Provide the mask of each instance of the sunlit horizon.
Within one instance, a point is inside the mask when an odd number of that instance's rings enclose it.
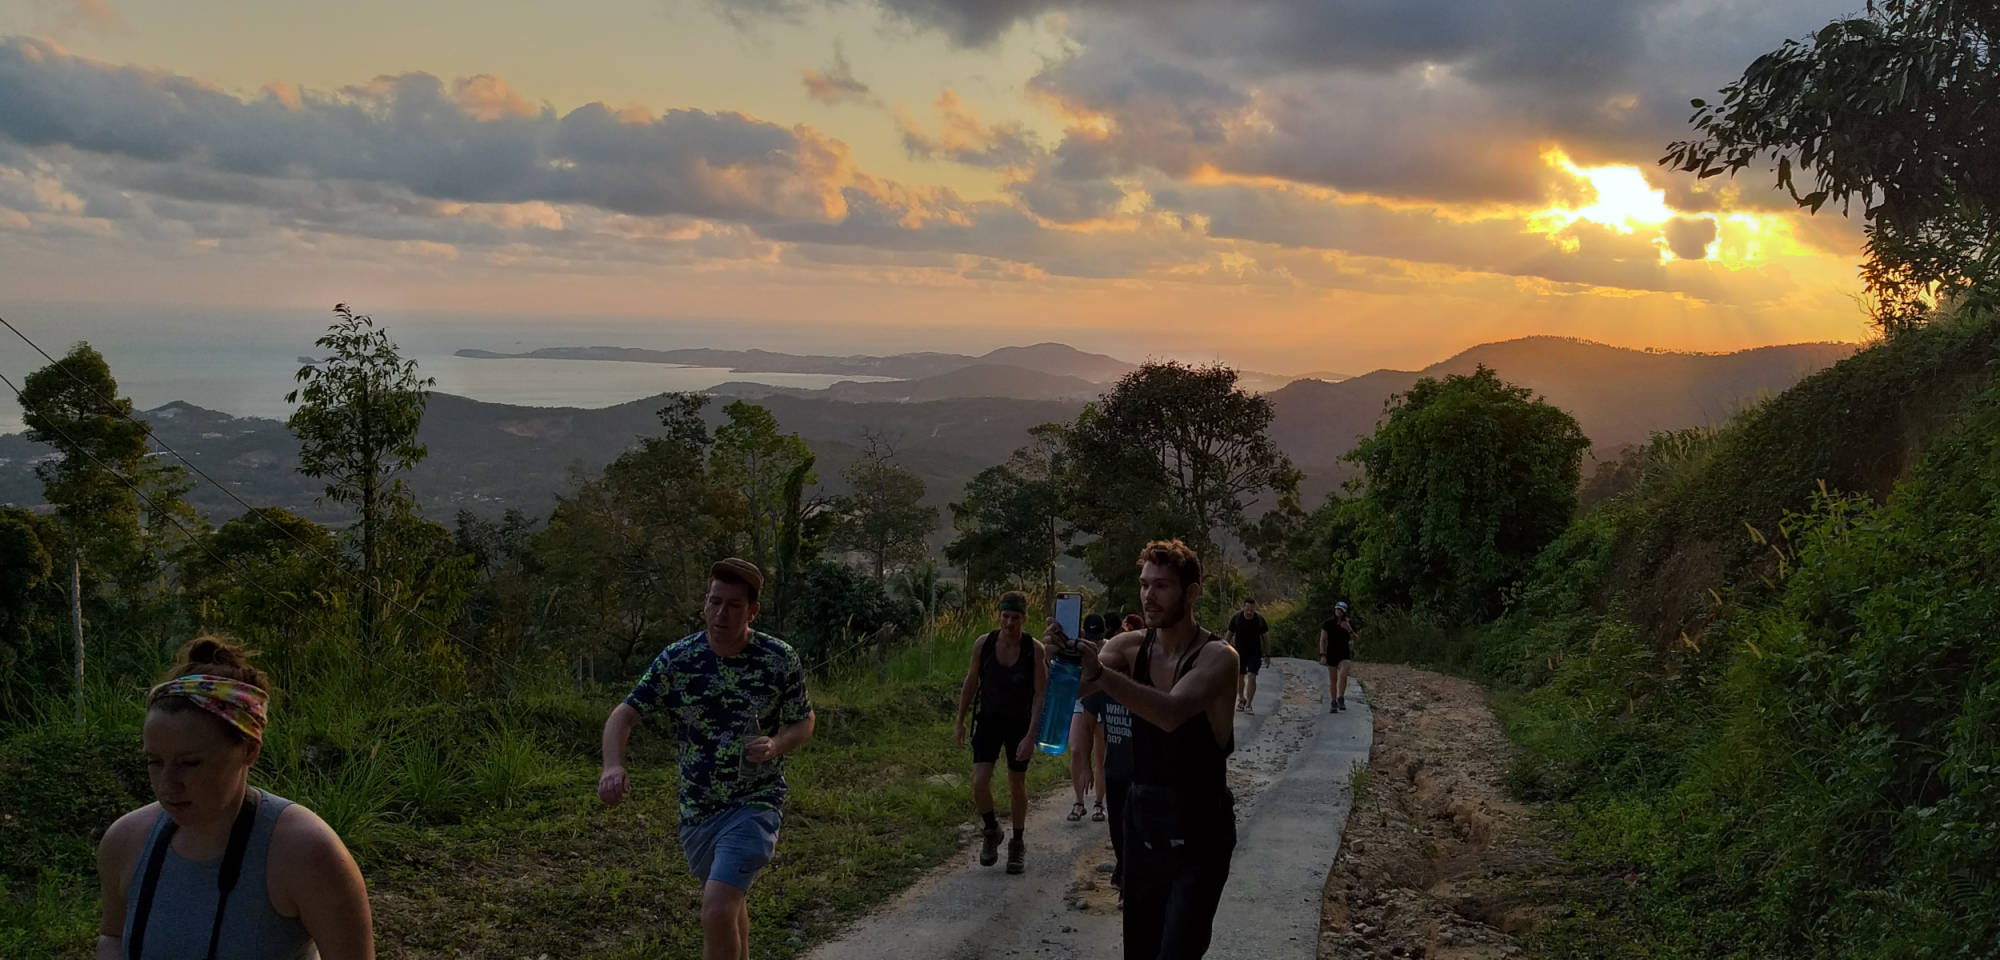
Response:
[[[0,226],[0,309],[65,322],[62,303],[307,314],[344,299],[377,313],[619,318],[670,334],[681,316],[732,318],[749,341],[763,330],[827,328],[831,353],[885,353],[1059,340],[1113,356],[1207,358],[1274,373],[1421,367],[1476,344],[1539,334],[1702,353],[1865,337],[1856,223],[1798,211],[1756,171],[1699,183],[1652,162],[1685,128],[1686,97],[1713,93],[1761,51],[1839,10],[1802,1],[1746,12],[1705,0],[1678,0],[1644,32],[1615,12],[1620,58],[1583,58],[1561,85],[1526,65],[1538,41],[1442,30],[1432,45],[1300,49],[1285,39],[1284,3],[1234,23],[1198,3],[1149,20],[1088,2],[1017,17],[922,2],[748,7],[613,0],[562,14],[439,4],[417,17],[373,0],[345,12],[234,8],[211,0],[0,4]],[[397,23],[386,41],[361,23]]]

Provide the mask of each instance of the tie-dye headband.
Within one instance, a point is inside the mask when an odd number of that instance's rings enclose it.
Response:
[[[253,741],[261,743],[266,720],[267,693],[255,685],[221,676],[198,674],[174,678],[153,688],[148,697],[148,705],[170,696],[186,697],[203,709],[225,720]]]

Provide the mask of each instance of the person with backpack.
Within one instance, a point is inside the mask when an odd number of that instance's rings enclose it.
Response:
[[[141,742],[155,801],[122,816],[107,829],[98,846],[101,915],[96,955],[101,960],[293,959],[317,956],[325,960],[369,960],[375,956],[371,909],[364,879],[340,837],[311,810],[248,783],[265,738],[271,683],[238,648],[223,638],[201,635],[180,649],[175,667],[149,692]]]
[[[1047,665],[1041,643],[1023,630],[1027,612],[1027,597],[1019,591],[1009,591],[1000,598],[997,611],[999,628],[976,640],[960,695],[955,726],[958,747],[966,747],[968,711],[973,715],[971,738],[973,758],[972,792],[975,808],[983,820],[980,865],[989,867],[996,862],[1002,836],[995,811],[991,785],[995,765],[1004,755],[1011,802],[1012,837],[1008,842],[1007,873],[1025,873],[1025,844],[1023,834],[1028,807],[1026,772],[1035,747],[1034,720],[1040,716],[1047,680]]]

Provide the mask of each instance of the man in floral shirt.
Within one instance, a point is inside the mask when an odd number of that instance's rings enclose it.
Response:
[[[800,658],[787,643],[749,628],[757,613],[763,573],[752,563],[731,557],[714,564],[704,607],[706,630],[671,644],[657,657],[628,697],[612,710],[603,735],[604,768],[597,792],[607,806],[617,805],[630,787],[623,760],[631,730],[643,716],[665,711],[679,743],[681,842],[692,872],[702,881],[703,960],[748,960],[747,892],[757,872],[770,862],[775,849],[787,787],[783,775],[783,757],[804,744],[813,734],[814,719]]]

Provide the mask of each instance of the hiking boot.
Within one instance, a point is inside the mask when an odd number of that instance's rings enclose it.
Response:
[[[980,866],[991,866],[997,862],[999,846],[1002,840],[1002,833],[998,827],[989,827],[984,830],[979,858]]]
[[[1329,713],[1337,713],[1341,711],[1341,706],[1339,700],[1335,699],[1330,704],[1330,708]]]
[[[1009,841],[1006,872],[1010,874],[1020,874],[1025,872],[1025,842],[1017,835]]]
[[[1344,711],[1347,707],[1344,696],[1342,696],[1337,698],[1337,705]]]

